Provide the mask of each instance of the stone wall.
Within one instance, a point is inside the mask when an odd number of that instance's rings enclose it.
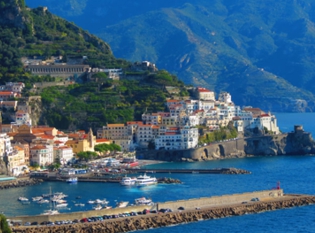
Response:
[[[239,157],[245,157],[244,148],[244,139],[240,137],[240,139],[225,141],[224,142],[212,143],[208,145],[193,149],[183,150],[157,150],[141,151],[137,152],[137,157],[147,159],[154,159],[166,161],[188,161],[192,160],[194,161],[211,160],[228,158]]]

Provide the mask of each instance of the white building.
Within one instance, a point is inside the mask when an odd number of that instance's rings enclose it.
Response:
[[[35,145],[30,147],[30,151],[31,159],[32,164],[36,163],[41,166],[45,166],[49,165],[54,162],[54,158],[53,147],[52,145]]]
[[[65,146],[60,146],[58,147],[54,147],[53,153],[54,159],[53,157],[53,162],[55,162],[57,158],[58,158],[61,164],[66,165],[73,157],[73,149],[71,147]]]
[[[227,104],[232,103],[232,98],[230,94],[231,93],[226,92],[222,92],[219,94],[218,101],[220,102],[229,103]]]
[[[191,128],[188,126],[184,126],[186,127],[174,129],[176,128],[171,128],[164,133],[159,135],[155,140],[155,145],[156,149],[175,150],[187,149],[196,147],[198,143],[198,129],[196,128]]]

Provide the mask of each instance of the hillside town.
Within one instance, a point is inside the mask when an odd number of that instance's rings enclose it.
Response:
[[[129,121],[125,123],[107,124],[97,130],[95,136],[90,128],[89,133],[82,130],[64,133],[53,126],[41,126],[32,124],[30,107],[26,104],[17,100],[12,100],[12,97],[20,97],[25,84],[20,83],[7,83],[0,87],[0,103],[2,108],[13,113],[15,120],[9,124],[0,124],[1,133],[0,142],[1,160],[7,161],[9,171],[16,176],[29,169],[30,164],[45,167],[59,160],[61,165],[65,165],[74,159],[78,152],[94,151],[95,146],[101,144],[118,144],[124,152],[132,152],[138,150],[154,149],[159,150],[186,150],[200,146],[198,126],[203,126],[210,132],[216,131],[232,122],[234,126],[241,135],[246,130],[258,129],[273,134],[279,134],[276,117],[270,113],[266,113],[258,108],[246,107],[242,109],[233,103],[231,95],[226,92],[220,93],[216,101],[214,92],[202,87],[192,88],[192,96],[188,99],[168,99],[165,105],[168,111],[152,113],[144,112],[141,121]]]

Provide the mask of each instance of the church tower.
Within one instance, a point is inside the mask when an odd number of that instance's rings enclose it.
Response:
[[[91,128],[90,129],[88,135],[88,140],[89,146],[92,151],[94,151],[95,142],[96,140],[93,134],[93,132]]]

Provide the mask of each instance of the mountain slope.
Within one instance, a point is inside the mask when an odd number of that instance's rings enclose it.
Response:
[[[218,92],[222,90],[231,92],[235,102],[240,105],[251,105],[274,111],[314,111],[315,77],[314,43],[315,39],[315,4],[310,0],[287,1],[283,0],[258,2],[254,0],[207,0],[151,1],[137,0],[131,1],[125,0],[117,1],[67,0],[57,6],[52,0],[27,0],[27,4],[37,4],[46,5],[54,12],[66,18],[74,21],[92,32],[97,34],[110,44],[115,56],[133,60],[149,60],[156,63],[159,68],[163,68],[175,73],[185,82],[208,87]]]

